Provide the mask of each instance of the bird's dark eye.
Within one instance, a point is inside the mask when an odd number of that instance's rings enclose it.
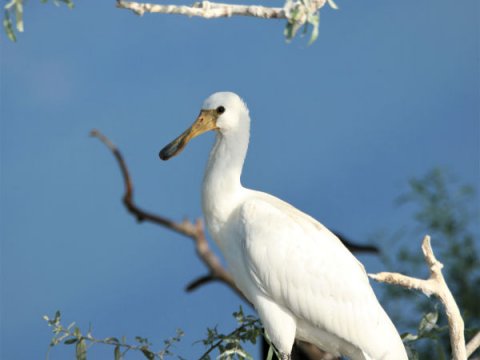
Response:
[[[225,111],[225,107],[223,106],[219,106],[218,108],[217,106],[216,112],[219,114],[223,114]]]

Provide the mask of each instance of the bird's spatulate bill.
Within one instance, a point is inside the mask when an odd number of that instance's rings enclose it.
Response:
[[[178,137],[166,146],[160,151],[159,156],[162,160],[167,160],[181,152],[192,137],[191,136],[191,128],[189,128],[183,133]]]
[[[216,129],[216,121],[218,114],[213,110],[202,110],[196,120],[192,125],[192,126],[185,131],[179,136],[160,151],[159,156],[162,160],[167,160],[174,156],[178,155],[185,147],[190,140],[199,135],[207,131],[211,130]]]

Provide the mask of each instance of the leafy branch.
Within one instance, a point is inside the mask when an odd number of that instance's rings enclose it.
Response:
[[[16,38],[15,29],[20,33],[24,31],[23,10],[24,4],[24,0],[12,0],[4,6],[4,13],[3,26],[6,34],[10,40],[15,42]],[[63,3],[69,7],[67,8],[73,8],[74,4],[72,0],[53,0],[53,3],[58,6]],[[41,0],[42,3],[47,3],[49,0]],[[15,18],[15,27],[12,20],[12,19]]]
[[[163,360],[168,356],[173,356],[172,347],[181,340],[184,334],[183,330],[177,329],[176,335],[164,341],[164,348],[156,352],[152,350],[152,344],[147,338],[136,336],[135,340],[136,344],[129,344],[126,338],[109,337],[101,339],[94,337],[90,328],[85,335],[74,322],[65,327],[61,321],[61,314],[58,310],[53,317],[44,316],[44,319],[52,329],[54,335],[50,343],[47,359],[52,348],[61,344],[68,345],[75,345],[75,352],[76,360],[86,360],[88,348],[96,344],[108,345],[113,347],[113,359],[118,360],[123,360],[127,352],[141,352],[148,360]],[[244,349],[243,344],[249,343],[255,344],[260,337],[266,335],[259,319],[252,315],[245,315],[242,308],[232,314],[238,325],[234,330],[227,334],[220,333],[216,327],[207,329],[207,337],[199,341],[209,348],[198,359],[203,360],[210,360],[213,352],[219,352],[215,359],[222,360],[246,359],[253,360],[252,356]],[[267,360],[272,360],[275,350],[267,338],[270,348]],[[177,355],[179,359],[183,358]]]
[[[309,45],[315,41],[318,36],[320,19],[320,9],[327,3],[332,9],[339,9],[333,0],[285,0],[284,7],[273,7],[257,5],[229,4],[206,1],[195,2],[191,5],[163,4],[117,0],[116,7],[129,10],[140,16],[146,13],[178,14],[190,17],[195,16],[207,19],[237,16],[245,16],[266,19],[283,19],[287,20],[284,34],[288,42],[296,36],[299,29],[303,28],[303,36],[311,30]],[[15,29],[19,32],[24,32],[23,11],[25,0],[11,0],[5,6],[3,24],[5,32],[11,41],[16,41]],[[70,8],[74,8],[73,0],[53,0],[54,5],[66,4]],[[49,0],[39,0],[44,4]],[[15,18],[15,26],[11,19]]]
[[[409,207],[415,221],[414,229],[404,228],[382,239],[382,243],[388,243],[397,248],[396,255],[391,252],[383,252],[382,259],[386,268],[397,267],[400,273],[421,273],[424,261],[422,255],[411,246],[410,237],[428,231],[437,239],[436,252],[444,263],[443,275],[462,312],[462,316],[465,323],[465,336],[467,340],[480,330],[480,309],[477,304],[480,293],[480,258],[478,252],[478,226],[478,209],[474,189],[470,186],[461,183],[445,169],[434,168],[422,176],[410,179],[408,190],[397,199],[397,204]],[[438,313],[436,329],[424,334],[418,333],[418,339],[407,338],[407,345],[414,347],[420,358],[429,358],[435,348],[436,358],[447,358],[450,351],[450,340],[446,329],[448,318],[445,314],[437,312],[438,300],[420,297],[413,292],[401,287],[385,287],[383,303],[388,306],[396,324],[404,328],[413,328],[418,325],[414,319],[423,318],[429,314]],[[406,302],[412,311],[412,315],[405,318],[405,306]]]
[[[466,347],[464,333],[464,322],[459,309],[451,292],[447,285],[442,273],[443,264],[437,260],[433,252],[430,242],[430,238],[427,234],[424,239],[422,245],[422,251],[430,271],[430,275],[428,279],[424,280],[411,277],[398,273],[383,272],[376,274],[369,274],[370,277],[377,281],[398,285],[410,289],[414,289],[422,291],[427,296],[433,295],[437,297],[444,306],[449,325],[452,353],[454,360],[461,360],[466,359]]]
[[[146,13],[175,14],[180,15],[201,17],[207,19],[237,16],[243,16],[254,17],[264,19],[286,19],[287,23],[284,34],[288,42],[293,39],[300,28],[304,28],[304,35],[308,32],[310,26],[312,29],[309,44],[313,43],[318,36],[319,20],[319,13],[321,8],[327,3],[332,9],[339,9],[333,0],[286,0],[283,7],[272,7],[256,5],[229,4],[206,1],[196,2],[190,6],[167,4],[166,5],[153,3],[117,0],[117,7],[123,9],[128,9],[138,15],[142,15]]]
[[[435,310],[431,312],[424,314],[419,323],[416,334],[410,333],[405,333],[401,336],[404,343],[406,347],[408,355],[410,360],[418,360],[420,357],[418,352],[415,348],[416,342],[423,339],[427,339],[434,340],[435,342],[439,340],[440,336],[447,334],[449,329],[448,326],[438,326],[439,312],[437,306],[435,306]]]
[[[247,343],[256,344],[257,339],[263,334],[263,328],[259,319],[252,315],[245,315],[241,306],[239,311],[232,313],[239,326],[234,330],[226,335],[218,332],[217,327],[211,328],[207,328],[207,338],[201,341],[204,345],[209,347],[204,354],[200,356],[199,360],[210,360],[210,354],[217,348],[219,352],[219,356],[215,359],[253,359],[245,350],[242,345],[242,343]]]
[[[173,355],[171,349],[174,344],[179,342],[185,333],[178,328],[176,335],[164,341],[165,347],[161,350],[156,352],[151,349],[152,345],[147,338],[136,336],[134,340],[138,343],[134,345],[127,343],[125,336],[120,339],[113,337],[109,337],[102,339],[94,338],[91,327],[86,334],[82,333],[79,327],[75,327],[75,321],[66,327],[61,322],[61,314],[58,310],[52,319],[47,316],[43,317],[51,328],[54,335],[50,343],[49,350],[47,354],[47,359],[52,348],[60,344],[71,345],[75,345],[76,360],[87,360],[87,349],[96,344],[100,344],[113,346],[113,356],[115,360],[123,360],[126,353],[130,351],[137,351],[142,353],[148,360],[163,360],[165,357]]]

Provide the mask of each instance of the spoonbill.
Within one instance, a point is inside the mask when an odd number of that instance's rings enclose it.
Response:
[[[243,187],[240,180],[249,141],[250,118],[247,106],[239,96],[231,92],[217,92],[206,99],[196,120],[187,130],[160,151],[159,155],[162,160],[167,160],[180,153],[191,139],[210,130],[216,131],[216,140],[210,154],[203,182],[202,195],[202,207],[208,230],[222,252],[236,284],[246,297],[255,307],[269,337],[281,356],[282,360],[290,359],[291,350],[295,339],[306,341],[336,356],[345,356],[354,360],[408,360],[403,343],[395,327],[375,296],[363,266],[349,251],[333,233],[313,218],[285,202],[271,195]]]

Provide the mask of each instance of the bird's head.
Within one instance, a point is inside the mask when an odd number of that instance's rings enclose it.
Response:
[[[210,130],[215,130],[224,133],[237,129],[244,126],[249,126],[246,124],[242,124],[242,122],[248,122],[248,110],[244,102],[237,94],[230,92],[217,92],[208,97],[204,102],[199,115],[193,124],[179,136],[160,151],[159,155],[162,160],[167,160],[181,152],[190,140],[199,135]]]

